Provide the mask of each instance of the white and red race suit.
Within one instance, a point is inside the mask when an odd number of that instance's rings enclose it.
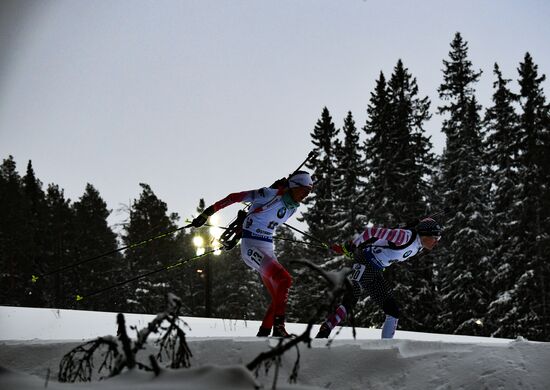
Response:
[[[276,228],[288,220],[296,211],[299,204],[293,201],[287,188],[260,188],[260,189],[229,194],[228,196],[212,205],[215,212],[237,202],[252,202],[250,210],[243,223],[243,233],[241,243],[241,256],[246,264],[260,273],[264,284],[272,297],[272,301],[264,317],[261,327],[272,328],[275,316],[284,316],[288,297],[288,292],[292,282],[291,276],[278,261],[274,253],[273,236]]]

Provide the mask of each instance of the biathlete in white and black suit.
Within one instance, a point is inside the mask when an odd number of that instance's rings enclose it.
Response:
[[[270,335],[273,327],[273,336],[280,337],[290,337],[284,326],[285,315],[289,289],[292,282],[291,276],[287,271],[278,261],[274,253],[273,236],[276,228],[287,221],[296,211],[300,203],[306,198],[313,188],[312,178],[307,172],[297,171],[288,178],[286,185],[276,188],[267,187],[256,190],[246,191],[230,194],[207,208],[196,218],[192,222],[192,226],[199,227],[206,223],[207,218],[219,210],[237,202],[251,202],[251,206],[242,226],[241,255],[246,264],[260,273],[262,280],[272,299],[271,303],[265,315],[257,336],[266,337]]]
[[[408,260],[424,250],[432,250],[440,239],[442,230],[441,226],[433,218],[425,218],[413,229],[391,229],[379,227],[369,227],[344,248],[340,245],[335,245],[331,247],[336,253],[343,254],[347,250],[353,253],[354,261],[349,279],[353,287],[352,292],[347,292],[344,296],[343,302],[333,314],[329,316],[321,326],[316,338],[327,338],[334,327],[343,321],[361,296],[369,296],[385,311],[386,317],[382,330],[382,338],[393,338],[400,313],[399,307],[392,294],[392,288],[384,278],[382,273],[383,269],[394,263]]]

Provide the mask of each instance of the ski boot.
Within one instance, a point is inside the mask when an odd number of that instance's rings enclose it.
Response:
[[[271,327],[269,328],[265,328],[267,327],[260,326],[259,330],[256,336],[257,337],[269,337],[269,336],[271,333]]]
[[[275,337],[290,338],[291,336],[286,330],[284,324],[285,317],[283,316],[275,316],[274,320],[274,324],[272,336]]]
[[[331,332],[331,330],[327,324],[325,323],[323,323],[320,328],[315,338],[328,338]]]

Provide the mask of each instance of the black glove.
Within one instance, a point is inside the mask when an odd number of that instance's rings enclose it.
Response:
[[[193,219],[192,223],[191,221],[192,226],[196,228],[200,227],[205,224],[208,218],[208,216],[203,213],[200,214],[200,215]]]
[[[210,216],[214,214],[214,211],[213,206],[210,206],[206,209],[200,214],[195,218],[193,220],[191,223],[192,226],[196,228],[200,227],[205,224],[207,220]]]

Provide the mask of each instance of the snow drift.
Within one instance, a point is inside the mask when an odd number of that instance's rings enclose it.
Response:
[[[359,329],[357,340],[350,339],[349,329],[344,329],[328,347],[326,340],[314,340],[311,348],[300,346],[300,369],[297,384],[288,385],[288,377],[296,358],[296,351],[292,350],[283,356],[281,369],[276,388],[367,389],[550,389],[550,343],[531,342],[520,338],[512,340],[430,334],[398,331],[394,340],[379,340],[380,330]],[[115,333],[115,314],[60,310],[12,308],[0,307],[0,353],[0,389],[43,389],[49,376],[47,385],[49,389],[70,389],[76,385],[59,383],[55,380],[60,358],[82,340]],[[192,355],[192,369],[164,370],[158,378],[150,373],[134,371],[107,380],[77,385],[83,389],[252,389],[261,386],[271,388],[273,381],[273,367],[267,376],[261,371],[257,377],[243,367],[258,355],[277,343],[275,339],[258,339],[253,337],[260,323],[214,319],[186,318],[192,329],[187,332]],[[127,315],[127,323],[143,327],[153,316]],[[305,324],[290,324],[289,330],[300,334],[305,328]]]

